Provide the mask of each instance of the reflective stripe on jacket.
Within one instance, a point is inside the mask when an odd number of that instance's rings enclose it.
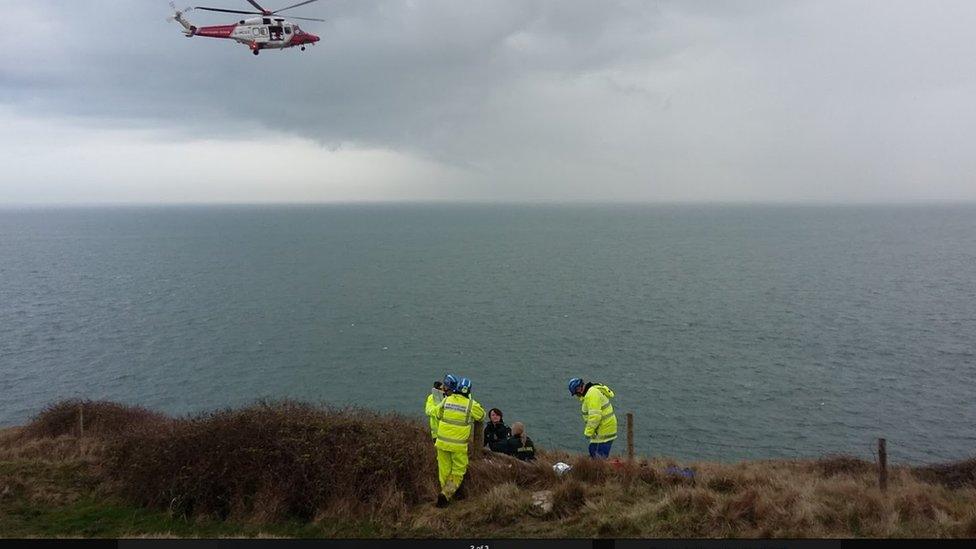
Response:
[[[484,408],[472,398],[466,398],[460,395],[453,394],[444,398],[436,407],[436,416],[439,421],[437,428],[435,447],[448,451],[466,452],[471,435],[472,425],[475,421],[481,421],[485,415]]]
[[[524,444],[521,438],[516,435],[505,440],[491,443],[489,448],[493,451],[510,455],[524,461],[530,461],[535,459],[534,444],[530,438],[526,436]]]
[[[617,435],[617,421],[610,398],[614,397],[613,391],[605,385],[595,384],[589,388],[584,396],[579,398],[582,402],[581,411],[585,426],[583,435],[589,438],[591,443],[601,443],[610,441],[615,439]]]

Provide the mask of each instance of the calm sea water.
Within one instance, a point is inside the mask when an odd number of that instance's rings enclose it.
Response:
[[[249,403],[261,397],[289,397],[420,415],[431,382],[449,371],[472,378],[477,400],[504,410],[508,421],[523,420],[539,445],[583,449],[578,403],[567,394],[566,379],[576,375],[605,382],[617,391],[616,410],[635,412],[638,451],[690,459],[806,457],[844,451],[870,459],[875,437],[885,436],[895,461],[928,462],[972,456],[976,447],[976,206],[795,207],[791,206],[377,206],[0,209],[0,425],[21,424],[51,401],[69,397],[112,399],[181,414]]]

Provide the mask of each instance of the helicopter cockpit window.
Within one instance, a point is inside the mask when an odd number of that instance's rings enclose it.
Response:
[[[284,27],[284,31],[286,35],[291,34],[292,30],[291,27],[286,27],[288,26]]]

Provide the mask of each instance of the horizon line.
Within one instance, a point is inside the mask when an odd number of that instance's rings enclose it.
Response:
[[[976,199],[935,199],[856,201],[812,200],[771,200],[767,201],[749,200],[598,200],[548,199],[492,200],[466,199],[410,199],[406,200],[347,200],[325,201],[157,201],[77,202],[0,202],[0,209],[37,209],[134,208],[145,207],[152,208],[181,207],[304,207],[327,206],[409,206],[432,205],[483,206],[807,206],[811,207],[836,206],[864,207],[869,206],[926,206],[943,205],[976,206]]]

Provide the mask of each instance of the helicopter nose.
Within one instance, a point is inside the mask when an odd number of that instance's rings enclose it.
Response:
[[[320,39],[320,37],[316,35],[312,34],[309,35],[309,40],[313,43],[318,42]]]

